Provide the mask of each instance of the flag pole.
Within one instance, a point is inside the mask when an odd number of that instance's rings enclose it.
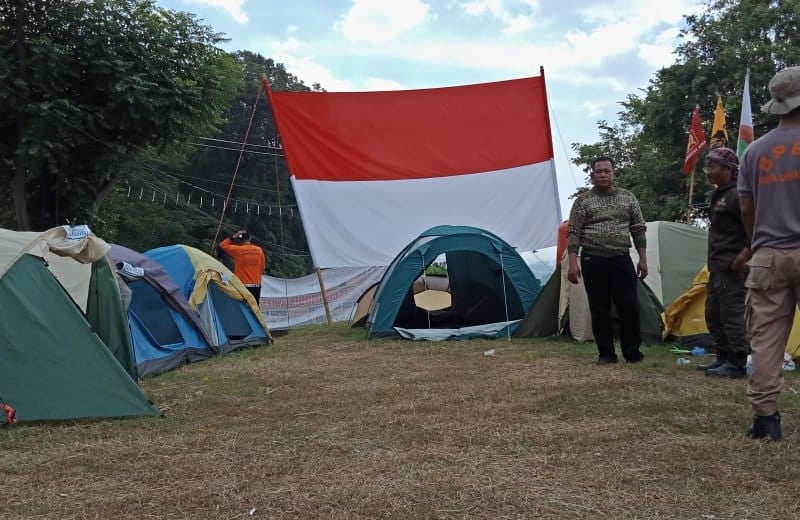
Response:
[[[318,266],[316,272],[318,280],[321,290],[321,294],[327,322],[328,326],[332,324],[332,319],[327,296],[324,282],[321,270]]]
[[[688,206],[686,216],[686,223],[689,224],[691,223],[692,206],[695,178],[696,165],[692,167],[690,179],[688,201]]]
[[[684,174],[691,174],[689,189],[689,193],[688,206],[686,216],[687,223],[690,223],[692,210],[692,204],[694,193],[695,173],[697,160],[700,153],[707,145],[707,141],[702,126],[699,113],[699,105],[696,105],[693,112],[689,130],[687,147],[683,170]]]

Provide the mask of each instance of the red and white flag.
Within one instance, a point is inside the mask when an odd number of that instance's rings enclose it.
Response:
[[[741,112],[737,146],[737,154],[740,158],[746,149],[754,140],[754,132],[750,100],[749,80],[750,74],[748,66],[744,83]]]
[[[455,87],[398,91],[333,93],[323,92],[268,92],[291,175],[292,183],[315,267],[347,267],[388,265],[407,244],[428,228],[438,225],[470,225],[493,232],[522,252],[555,245],[557,229],[561,216],[544,79],[539,77]]]

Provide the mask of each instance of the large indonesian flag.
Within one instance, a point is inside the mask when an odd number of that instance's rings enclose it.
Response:
[[[413,239],[430,227],[446,224],[475,226],[495,233],[521,251],[556,245],[556,230],[561,219],[544,80],[538,77],[457,87],[399,91],[344,93],[310,92],[268,92],[289,167],[294,190],[314,262],[317,267],[345,267],[387,265]]]

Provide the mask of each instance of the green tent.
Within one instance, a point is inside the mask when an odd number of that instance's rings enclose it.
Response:
[[[375,292],[367,321],[368,337],[401,336],[413,339],[462,339],[472,337],[497,337],[510,333],[527,313],[540,291],[540,284],[516,250],[494,234],[477,228],[464,226],[437,226],[423,233],[402,250],[388,267]],[[421,276],[424,284],[424,271],[443,254],[446,261],[450,300],[449,307],[431,310],[418,302],[425,291],[415,291],[413,285]]]
[[[661,342],[663,326],[661,315],[666,307],[692,285],[694,277],[699,269],[705,264],[707,247],[707,232],[694,226],[673,222],[656,221],[647,223],[647,248],[648,276],[637,287],[642,335],[644,341],[648,343]],[[582,282],[576,285],[569,283],[566,277],[568,256],[564,255],[559,266],[545,286],[544,292],[515,332],[515,337],[542,337],[568,330],[572,337],[580,341],[589,341],[593,340],[588,302]],[[633,262],[638,262],[638,253],[632,247],[631,254]]]
[[[109,246],[83,228],[58,227],[42,233],[18,232],[0,229],[0,300],[4,304],[0,317],[0,401],[16,409],[18,421],[70,419],[86,417],[112,417],[159,414],[132,376],[135,372],[130,337],[116,279],[107,256]]]

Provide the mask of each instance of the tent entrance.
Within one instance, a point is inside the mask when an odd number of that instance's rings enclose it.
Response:
[[[404,330],[437,330],[458,331],[477,327],[476,331],[447,333],[446,338],[477,337],[496,337],[504,334],[508,326],[524,318],[540,290],[540,284],[517,251],[496,236],[484,230],[465,226],[439,226],[425,232],[403,250],[388,268],[372,296],[373,300],[367,321],[368,337],[405,336]],[[447,278],[423,274],[437,258],[444,256],[447,268]],[[433,335],[440,339],[441,333],[437,332]]]

